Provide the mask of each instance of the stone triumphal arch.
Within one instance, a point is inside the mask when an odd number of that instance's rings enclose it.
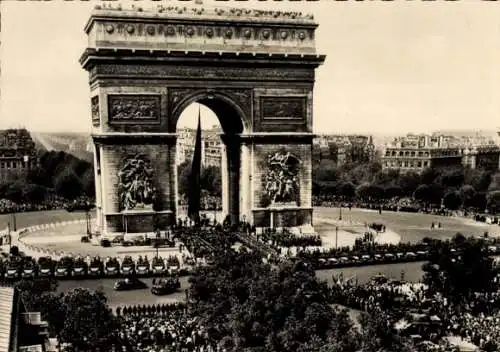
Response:
[[[129,10],[95,7],[85,28],[88,38],[88,46],[80,60],[83,68],[89,72],[90,96],[96,184],[97,224],[103,234],[150,232],[155,225],[173,223],[177,215],[176,125],[181,112],[192,102],[202,103],[214,111],[222,124],[224,145],[222,177],[223,187],[223,210],[234,222],[244,219],[259,227],[312,225],[311,166],[314,70],[326,59],[315,51],[315,31],[317,26],[312,17],[296,13],[233,9],[162,7],[149,12],[138,8]]]

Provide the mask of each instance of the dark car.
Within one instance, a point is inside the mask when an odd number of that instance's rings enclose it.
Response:
[[[70,257],[65,257],[61,258],[57,263],[55,269],[55,277],[58,278],[67,278],[71,276],[71,274],[73,267],[73,259]]]
[[[121,267],[121,274],[127,276],[135,274],[135,264],[132,258],[133,257],[127,256],[126,255],[122,262]]]
[[[148,276],[150,272],[150,264],[148,259],[146,258],[139,257],[136,267],[136,274],[139,276]]]
[[[32,257],[25,257],[23,260],[21,276],[23,278],[31,279],[36,277],[37,273],[37,268],[38,270],[36,263]]]
[[[106,248],[111,247],[111,242],[107,239],[101,239],[100,244],[101,246]]]
[[[83,278],[87,276],[88,270],[88,266],[83,257],[78,257],[75,261],[73,268],[71,273],[73,277],[78,277]]]
[[[180,267],[180,263],[179,259],[175,256],[169,256],[167,260],[167,265],[169,272],[173,273],[177,273],[179,271]]]
[[[119,275],[119,272],[120,266],[118,261],[117,258],[110,258],[108,257],[105,262],[104,267],[104,271],[106,276],[111,277],[115,277]]]
[[[95,257],[91,260],[88,272],[89,276],[94,277],[99,277],[103,275],[103,265],[102,261],[99,257]]]
[[[7,261],[6,265],[5,274],[5,278],[11,280],[19,279],[21,275],[22,266],[22,262],[20,257],[12,257]]]
[[[179,279],[176,277],[169,277],[171,278],[161,279],[157,280],[159,281],[154,281],[153,286],[151,289],[151,293],[155,295],[165,295],[173,293],[177,291],[181,287]]]
[[[38,261],[39,272],[38,273],[39,277],[51,277],[53,274],[54,264],[51,258],[49,257],[40,257]]]
[[[166,269],[165,263],[162,257],[155,257],[153,260],[152,266],[152,270],[154,275],[162,275],[165,273]]]
[[[133,290],[144,289],[148,287],[145,283],[134,277],[129,277],[120,280],[114,283],[114,290],[116,291]]]

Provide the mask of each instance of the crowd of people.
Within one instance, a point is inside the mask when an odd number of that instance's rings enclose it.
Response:
[[[7,199],[0,199],[0,214],[18,213],[23,212],[41,211],[54,210],[65,209],[69,209],[77,207],[82,204],[89,204],[94,203],[89,198],[85,197],[81,197],[73,200],[66,200],[62,198],[56,198],[39,203],[17,203]]]
[[[431,298],[427,297],[425,284],[410,284],[400,280],[388,280],[381,276],[376,276],[369,283],[359,284],[356,278],[344,278],[342,274],[333,278],[333,283],[330,289],[330,298],[332,302],[354,309],[371,313],[378,310],[397,314],[399,312],[403,317],[407,317],[409,312],[418,315],[424,316],[435,324],[419,324],[419,335],[439,345],[444,343],[439,339],[448,336],[457,336],[478,347],[483,351],[496,351],[500,346],[500,292],[477,293],[464,305],[454,304],[440,295],[436,295]],[[411,323],[401,328],[412,332]]]
[[[188,314],[186,304],[174,303],[172,304],[164,304],[152,306],[139,306],[118,308],[117,312],[119,327],[118,340],[122,346],[133,346],[131,350],[139,352],[155,352],[194,351],[198,352],[211,351],[217,351],[217,346],[215,342],[211,340],[207,332],[197,321],[197,319],[192,317]]]

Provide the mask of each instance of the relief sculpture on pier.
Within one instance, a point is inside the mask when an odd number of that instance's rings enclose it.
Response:
[[[271,202],[271,205],[288,204],[297,205],[299,190],[299,173],[301,161],[298,157],[289,152],[285,153],[278,153],[268,155],[267,162],[267,168],[265,190]]]
[[[145,209],[152,208],[157,192],[157,191],[153,184],[153,177],[154,171],[150,161],[144,157],[144,155],[139,154],[124,160],[123,165],[118,173],[119,183],[119,190],[120,210]]]

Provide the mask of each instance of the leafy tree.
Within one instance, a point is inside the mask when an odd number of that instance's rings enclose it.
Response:
[[[390,199],[396,197],[400,197],[403,193],[402,188],[399,186],[393,185],[389,185],[391,186],[387,186],[384,190],[384,194],[385,198]]]
[[[451,191],[447,193],[446,193],[443,199],[443,204],[447,209],[451,210],[455,210],[459,208],[462,204],[462,200],[459,193],[456,191]]]
[[[74,171],[69,168],[67,168],[59,174],[56,177],[54,181],[54,188],[56,193],[68,199],[75,199],[83,194],[83,185],[81,181]]]
[[[190,309],[197,315],[212,337],[220,341],[230,350],[239,351],[243,350],[282,351],[318,351],[329,339],[341,336],[349,337],[352,325],[346,314],[336,310],[327,304],[328,290],[326,283],[318,282],[312,269],[302,263],[286,263],[276,267],[263,263],[258,254],[244,251],[240,253],[230,250],[215,256],[216,262],[212,268],[198,267],[190,280]],[[341,350],[354,352],[352,339],[337,340]]]
[[[354,197],[356,188],[354,184],[350,182],[343,182],[345,183],[341,183],[338,187],[339,191],[339,194],[343,197],[347,199],[351,199]]]
[[[23,198],[23,186],[21,182],[13,182],[15,183],[11,183],[5,191],[4,196],[5,198],[14,202],[18,203],[22,202]]]
[[[418,201],[426,203],[429,201],[430,197],[430,187],[426,184],[420,184],[416,189],[413,194],[413,198]]]
[[[201,188],[206,190],[212,195],[217,196],[221,196],[222,192],[221,179],[221,168],[211,165],[202,169],[201,176],[201,181],[200,179]]]
[[[473,186],[469,185],[465,185],[460,188],[460,197],[464,206],[469,207],[469,206],[473,206],[473,201],[477,194],[477,193]]]
[[[488,191],[493,191],[500,190],[500,172],[497,172],[491,176],[491,182],[488,188]]]
[[[366,200],[367,200],[370,198],[371,192],[371,185],[368,183],[363,183],[356,187],[356,196],[361,199]]]
[[[95,185],[94,170],[90,168],[89,168],[82,174],[81,179],[83,190],[86,195],[91,198],[95,197]]]
[[[47,194],[47,190],[44,186],[36,184],[27,184],[24,189],[24,192],[23,190],[25,200],[32,203],[39,203],[45,200]]]
[[[436,181],[440,175],[440,171],[434,168],[428,168],[423,170],[420,176],[420,184],[431,184],[435,182],[437,182]]]
[[[500,211],[500,190],[496,191],[488,192],[487,197],[487,206],[490,212],[492,213],[496,213]]]
[[[318,182],[335,182],[339,180],[340,176],[340,172],[336,165],[336,163],[331,160],[322,160],[319,164],[314,167],[313,172],[313,178]]]
[[[475,292],[488,292],[494,290],[493,280],[497,273],[493,266],[493,260],[488,256],[487,247],[483,241],[472,238],[465,239],[462,235],[456,235],[452,242],[446,242],[436,241],[430,248],[430,258],[429,262],[423,265],[424,277],[424,283],[429,286],[429,294],[433,294],[439,292],[449,299],[457,303],[465,302],[470,299],[471,294]],[[454,255],[452,251],[452,244],[456,247],[458,252],[461,252],[459,256]]]
[[[387,352],[408,352],[415,351],[414,347],[408,339],[398,334],[394,327],[396,319],[379,309],[367,314],[362,314],[360,318],[361,330],[361,346],[360,351],[365,352],[378,352],[382,351]]]
[[[457,188],[461,186],[463,184],[464,180],[464,173],[463,168],[462,168],[456,167],[458,168],[454,168],[443,170],[439,178],[438,179],[438,183],[444,188]]]
[[[411,196],[419,185],[420,183],[420,177],[421,176],[416,173],[412,172],[408,172],[408,173],[401,175],[400,178],[399,184],[401,188],[404,195],[406,195]]]
[[[116,322],[108,305],[105,295],[99,291],[93,291],[81,288],[77,288],[66,292],[62,298],[61,302],[64,309],[64,325],[58,335],[58,339],[60,343],[69,343],[75,349],[82,351],[90,351],[99,348],[102,350],[111,350],[116,326]]]
[[[57,281],[53,279],[37,278],[38,279],[27,280],[23,280],[17,283],[15,287],[19,291],[21,300],[28,310],[40,312],[43,319],[47,321],[49,325],[49,331],[52,336],[56,336],[62,329],[64,321],[64,313],[61,304],[62,295],[57,295],[54,293],[58,285]]]

